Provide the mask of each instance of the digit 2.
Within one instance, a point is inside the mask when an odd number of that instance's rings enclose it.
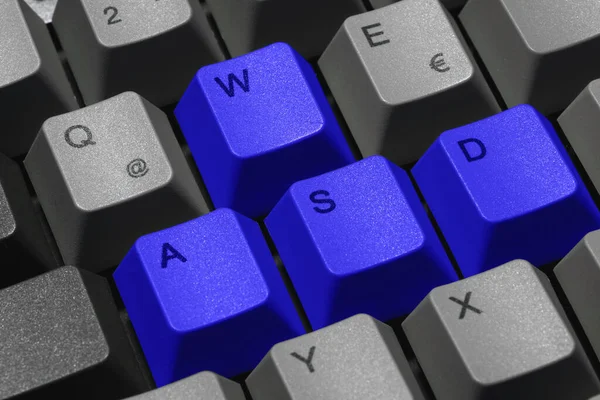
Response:
[[[118,9],[117,8],[113,6],[109,6],[104,9],[104,15],[107,15],[112,12],[108,20],[108,25],[116,24],[117,23],[122,22],[122,19],[118,19],[117,17],[118,13]]]

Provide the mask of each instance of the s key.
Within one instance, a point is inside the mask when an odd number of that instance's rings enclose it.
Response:
[[[206,210],[206,205],[164,113],[135,93],[128,92],[83,109],[52,118],[45,122],[25,160],[25,165],[65,262],[88,270],[99,271],[117,264],[139,236],[197,217]]]
[[[135,91],[159,107],[173,103],[182,95],[187,84],[199,66],[219,61],[223,57],[200,4],[197,0],[143,0],[60,0],[53,17],[53,24],[63,46],[86,104],[92,104],[128,90]]]

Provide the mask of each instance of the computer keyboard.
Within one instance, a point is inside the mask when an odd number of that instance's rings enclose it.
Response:
[[[1,0],[0,7],[0,229],[0,399],[271,400],[484,400],[509,399],[600,400],[600,163],[598,159],[600,116],[600,1],[591,0]]]

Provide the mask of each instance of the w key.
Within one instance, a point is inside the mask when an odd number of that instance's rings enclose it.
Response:
[[[65,262],[88,270],[99,271],[116,265],[139,236],[197,217],[206,210],[206,205],[190,171],[165,114],[135,93],[129,92],[77,111],[52,118],[45,122],[25,161],[25,165]]]

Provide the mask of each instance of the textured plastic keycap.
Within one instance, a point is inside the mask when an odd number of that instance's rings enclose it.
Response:
[[[25,0],[30,7],[40,16],[45,23],[49,23],[52,21],[52,17],[58,0]]]
[[[243,392],[239,384],[210,372],[201,372],[168,385],[127,399],[128,400],[245,400]]]
[[[458,16],[492,77],[503,98],[509,107],[525,103],[532,105],[546,115],[564,109],[591,80],[600,77],[600,71],[594,61],[594,55],[600,53],[600,25],[597,20],[600,13],[600,2],[596,0],[469,0]]]
[[[380,154],[399,165],[416,161],[443,131],[475,121],[500,111],[493,96],[452,18],[437,0],[403,0],[395,4],[347,19],[319,60],[319,65],[363,156]]]
[[[114,278],[157,385],[162,386],[201,371],[208,370],[229,377],[248,371],[255,367],[273,344],[304,333],[302,325],[257,223],[228,209],[220,209],[207,215],[177,226],[145,236],[139,239],[114,273]]]
[[[424,398],[405,356],[391,328],[379,321],[365,314],[360,314],[319,330],[291,340],[276,344],[246,380],[250,392],[254,399],[269,400],[420,400]]]
[[[0,272],[0,287],[8,286],[39,274],[58,265],[51,251],[43,231],[32,202],[21,171],[18,165],[7,157],[0,153],[0,258],[2,265]]]
[[[141,370],[135,359],[106,280],[91,273],[72,267],[64,267],[0,291],[0,399],[27,399],[58,398],[115,400],[147,390],[148,386],[142,377]]]
[[[76,101],[49,33],[44,23],[31,9],[27,4],[20,0],[1,0],[0,5],[0,95],[0,125],[2,129],[0,136],[0,152],[10,157],[21,155],[27,152],[44,120],[54,115],[63,113],[77,108]]]
[[[412,348],[429,384],[438,400],[486,400],[509,399],[585,400],[600,391],[600,384],[546,276],[526,261],[515,260],[476,276],[434,289],[429,295],[402,324]]]
[[[598,310],[600,303],[600,231],[596,230],[586,235],[553,270],[562,288],[597,356],[600,356],[600,314]]]
[[[600,126],[600,78],[590,83],[569,106],[558,118],[558,122],[566,136],[568,141],[595,187],[597,191],[600,190],[600,161],[597,150],[600,145],[600,135],[598,135],[598,126]]]
[[[200,69],[175,111],[177,118],[215,206],[231,208],[251,218],[265,216],[292,183],[345,165],[353,161],[353,157],[311,66],[288,45],[277,43],[244,56]]]
[[[189,168],[165,114],[135,93],[128,92],[80,110],[52,118],[45,122],[25,161],[25,165],[65,262],[88,270],[99,271],[117,265],[137,238],[143,234],[168,227],[196,217],[207,211],[206,204]]]
[[[432,288],[454,281],[457,277],[414,189],[406,172],[380,156],[374,156],[332,172],[294,184],[264,221],[297,292],[313,328],[320,328],[358,313],[366,313],[382,321],[410,313]]]
[[[464,275],[469,276],[517,258],[525,259],[538,266],[561,259],[587,233],[600,227],[600,214],[549,121],[530,106],[522,105],[481,121],[445,132],[440,137],[412,169],[412,173],[444,235]]]
[[[365,8],[361,0],[243,0],[206,0],[228,49],[233,56],[242,55],[275,42],[285,42],[290,44],[305,57],[319,56],[322,52],[346,17],[364,12]]]
[[[200,66],[223,60],[216,40],[200,3],[196,0],[62,0],[58,3],[53,19],[53,25],[63,46],[84,101],[89,105],[127,91],[137,92],[157,106],[163,106],[175,103],[182,95],[189,81]]]

